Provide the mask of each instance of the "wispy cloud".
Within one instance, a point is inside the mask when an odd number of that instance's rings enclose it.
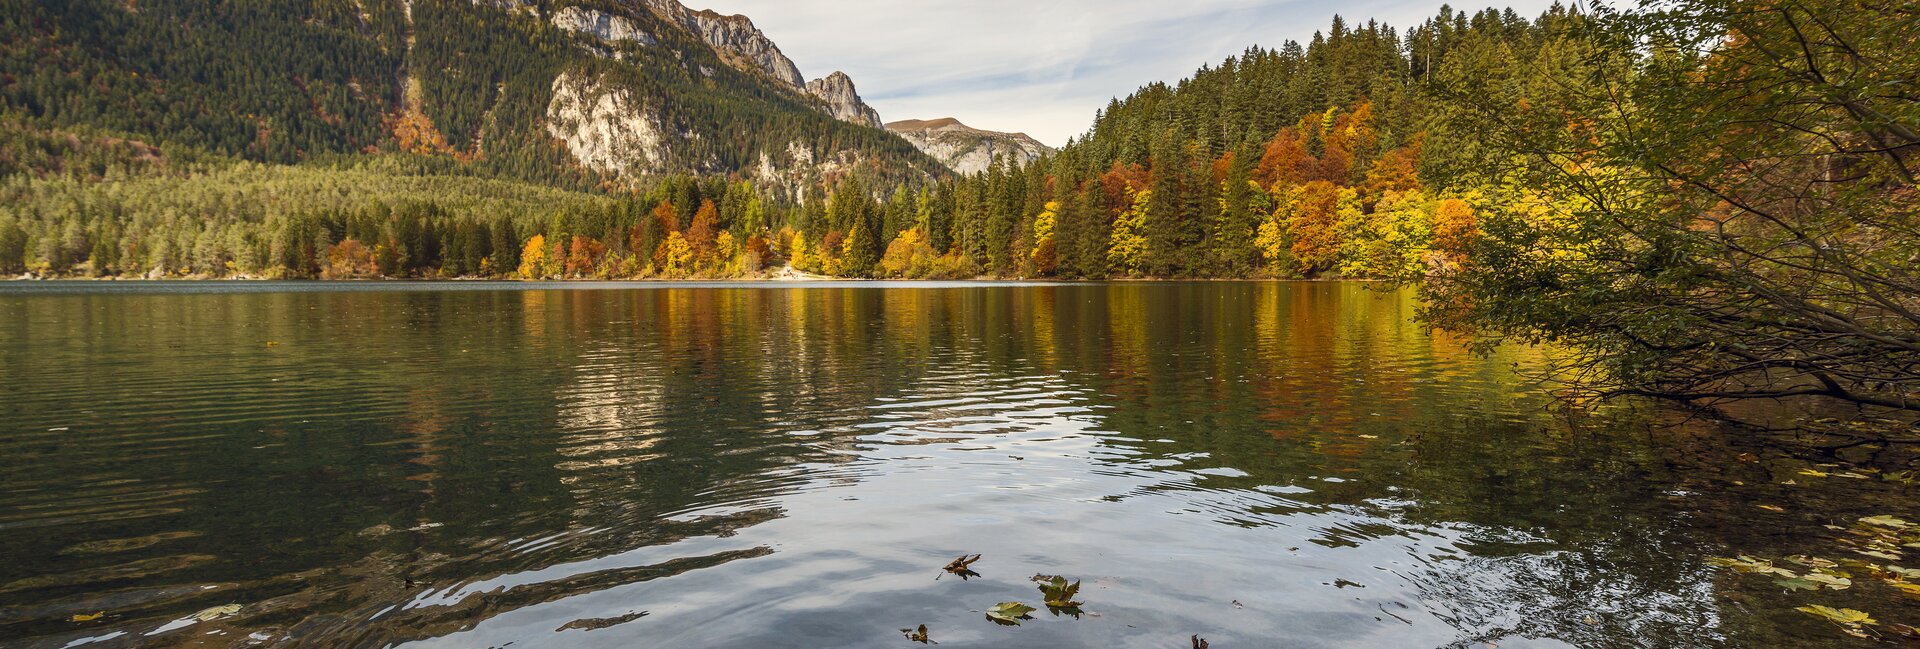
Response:
[[[1292,0],[683,0],[692,6],[748,15],[813,79],[841,69],[854,78],[862,95],[888,120],[953,116],[979,128],[1024,132],[1055,146],[1088,129],[1094,114],[1113,97],[1126,95],[1145,83],[1182,79],[1203,63],[1213,63],[1253,45],[1277,46],[1286,39],[1306,41],[1338,12],[1353,23],[1374,19],[1403,28],[1438,12],[1441,2]],[[1522,0],[1510,4],[1528,16],[1544,8],[1551,0]]]

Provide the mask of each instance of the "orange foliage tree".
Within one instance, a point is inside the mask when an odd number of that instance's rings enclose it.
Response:
[[[1309,274],[1337,267],[1339,259],[1341,240],[1339,206],[1342,189],[1324,180],[1315,180],[1303,186],[1288,223],[1291,240],[1291,252],[1299,265],[1301,272]]]

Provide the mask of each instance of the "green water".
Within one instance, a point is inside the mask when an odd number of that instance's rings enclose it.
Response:
[[[1520,372],[1546,361],[1538,350],[1510,350],[1483,358],[1412,323],[1413,298],[1352,284],[640,286],[181,284],[0,285],[0,643],[7,646],[636,647],[910,647],[900,629],[925,624],[941,647],[1186,647],[1196,633],[1216,647],[1629,647],[1804,646],[1838,641],[1830,627],[1704,563],[1708,556],[1784,550],[1868,492],[1837,493],[1809,513],[1766,463],[1739,463],[1727,432],[1635,407],[1568,416]],[[999,627],[981,613],[1002,600],[1039,605],[1036,572],[1083,580],[1084,613]],[[942,577],[941,565],[974,552],[979,578]],[[1750,503],[1769,498],[1795,511],[1760,519]],[[231,603],[239,613],[199,622],[194,612]]]

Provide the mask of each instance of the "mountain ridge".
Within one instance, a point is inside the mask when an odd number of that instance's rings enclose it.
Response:
[[[884,124],[888,131],[900,136],[957,173],[972,174],[984,171],[997,159],[1002,158],[1024,165],[1056,150],[1021,132],[1008,133],[975,128],[967,125],[952,117],[931,119],[907,119]]]

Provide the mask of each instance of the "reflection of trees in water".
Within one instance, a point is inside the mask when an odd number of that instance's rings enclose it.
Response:
[[[268,603],[236,622],[377,643],[445,634],[527,606],[759,555],[765,548],[694,543],[784,515],[770,503],[797,490],[857,480],[883,470],[860,458],[874,443],[1072,434],[1127,454],[1095,454],[1090,461],[1146,481],[1138,494],[1177,494],[1232,525],[1312,524],[1325,547],[1414,542],[1456,556],[1401,573],[1431,611],[1470,638],[1555,637],[1587,645],[1624,637],[1710,641],[1714,619],[1678,620],[1712,598],[1711,576],[1681,559],[1703,552],[1656,485],[1677,483],[1658,448],[1603,421],[1578,430],[1537,413],[1541,400],[1505,366],[1537,362],[1537,352],[1509,350],[1484,360],[1410,322],[1411,299],[1347,284],[1151,284],[936,290],[760,289],[434,293],[344,293],[132,299],[105,310],[122,315],[90,324],[99,352],[127,353],[157,367],[123,380],[101,366],[63,364],[107,389],[134,414],[153,403],[134,398],[157,373],[193,367],[167,411],[184,419],[158,427],[225,434],[217,444],[120,460],[111,470],[133,479],[194,476],[219,488],[178,498],[196,535],[68,570],[177,554],[222,557],[137,584],[243,583],[218,597]],[[224,389],[286,409],[267,421],[191,419]],[[209,602],[178,600],[121,609],[128,617],[165,619]],[[390,605],[418,602],[363,629],[354,623]],[[271,557],[257,562],[237,540],[263,539]],[[51,555],[75,537],[22,550]],[[9,377],[50,363],[5,363]],[[236,368],[199,369],[217,352]],[[233,456],[254,463],[214,475]],[[285,384],[257,385],[259,376],[285,376]],[[382,524],[401,531],[360,536]],[[30,593],[58,599],[75,590]]]

